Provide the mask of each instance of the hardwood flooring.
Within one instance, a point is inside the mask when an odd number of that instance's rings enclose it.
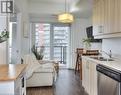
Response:
[[[52,87],[41,87],[31,88],[27,88],[27,95],[87,95],[84,91],[82,86],[81,83],[80,79],[78,75],[75,75],[74,70],[61,70],[60,69],[58,78],[54,86]]]

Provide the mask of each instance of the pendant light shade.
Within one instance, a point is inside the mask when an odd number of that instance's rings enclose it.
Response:
[[[73,22],[74,18],[72,14],[68,13],[64,13],[59,15],[58,16],[58,21],[64,23],[69,23]]]
[[[67,4],[66,0],[65,1],[65,12],[61,14],[58,15],[58,21],[62,23],[72,23],[74,20],[74,18],[72,14],[67,11],[68,7],[67,9]]]

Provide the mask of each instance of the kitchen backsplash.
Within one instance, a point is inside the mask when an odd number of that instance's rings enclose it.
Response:
[[[102,50],[107,52],[108,53],[109,53],[111,49],[112,53],[112,54],[114,57],[121,58],[121,38],[112,38],[110,39],[103,39],[102,46]]]
[[[92,44],[91,42],[91,49],[102,50],[102,43],[93,42]]]

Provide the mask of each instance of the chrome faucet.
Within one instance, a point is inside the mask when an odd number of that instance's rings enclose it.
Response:
[[[112,51],[110,49],[109,53],[108,53],[104,51],[100,51],[102,52],[109,56],[109,58],[112,58]]]

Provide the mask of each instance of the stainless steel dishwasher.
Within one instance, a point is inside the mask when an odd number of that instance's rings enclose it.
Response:
[[[121,95],[121,72],[105,66],[103,65],[98,64],[96,67],[96,68],[98,72],[98,81],[97,79],[98,85],[97,83],[98,89],[98,95]]]

